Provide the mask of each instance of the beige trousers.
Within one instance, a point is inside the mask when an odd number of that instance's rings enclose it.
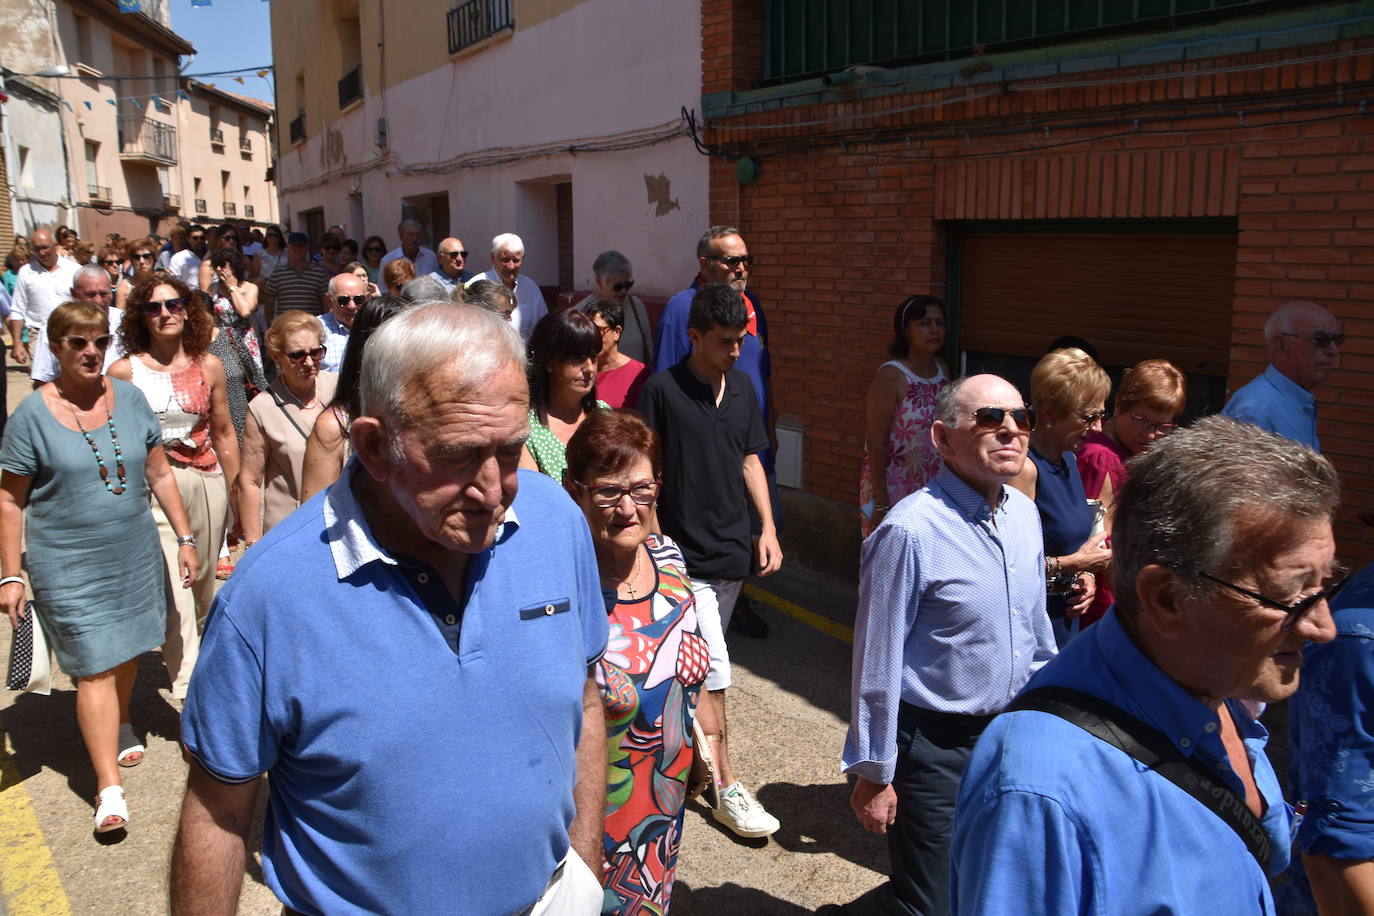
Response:
[[[172,472],[190,523],[190,530],[196,536],[199,567],[190,588],[183,588],[178,575],[176,534],[158,503],[153,500],[153,509],[166,566],[165,585],[167,592],[167,624],[163,654],[174,698],[184,700],[198,655],[200,642],[200,624],[208,612],[215,592],[215,572],[220,544],[225,534],[228,517],[228,497],[226,481],[221,473],[207,473],[172,465]]]

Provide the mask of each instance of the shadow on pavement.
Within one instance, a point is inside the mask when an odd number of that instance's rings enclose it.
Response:
[[[886,874],[889,866],[886,840],[863,830],[852,813],[849,803],[851,789],[849,783],[802,785],[775,781],[759,787],[755,795],[765,807],[779,818],[781,826],[771,839],[789,852],[805,854],[827,853],[836,855],[879,874]]]
[[[776,898],[756,888],[749,888],[730,883],[715,887],[694,890],[679,880],[674,886],[671,901],[671,913],[675,916],[720,916],[725,913],[734,916],[810,916],[813,911]]]

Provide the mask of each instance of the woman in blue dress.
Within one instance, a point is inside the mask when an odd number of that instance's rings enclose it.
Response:
[[[141,762],[143,750],[130,725],[129,706],[139,655],[163,643],[166,616],[165,567],[147,494],[155,496],[179,535],[179,573],[185,588],[197,566],[196,544],[162,446],[159,426],[143,395],[132,385],[102,375],[105,351],[111,343],[106,310],[92,303],[68,302],[55,309],[45,329],[60,370],[58,380],[43,384],[20,404],[7,425],[0,467],[0,596],[13,628],[25,614],[25,586],[20,574],[22,550],[40,624],[64,671],[76,682],[78,723],[97,781],[95,831],[106,832],[128,826],[120,768]]]
[[[1078,617],[1091,605],[1097,579],[1110,565],[1111,553],[1102,534],[1093,534],[1094,509],[1088,504],[1075,457],[1091,432],[1100,432],[1110,381],[1105,371],[1087,354],[1076,347],[1055,350],[1041,359],[1032,372],[1030,389],[1037,422],[1030,436],[1029,459],[1011,483],[1036,501],[1043,529],[1048,612],[1061,649],[1078,631]]]

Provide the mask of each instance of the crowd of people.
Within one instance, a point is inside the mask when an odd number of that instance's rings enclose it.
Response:
[[[513,233],[492,239],[489,271],[473,272],[461,238],[424,247],[422,226],[402,220],[396,248],[331,227],[322,237],[228,224],[109,244],[77,264],[73,238],[41,228],[12,254],[11,356],[29,367],[35,390],[10,417],[0,458],[0,598],[15,626],[31,604],[77,689],[77,719],[96,778],[95,831],[127,830],[132,819],[119,772],[147,754],[128,706],[139,654],[161,647],[190,770],[170,873],[173,912],[228,911],[237,899],[262,775],[270,774],[262,872],[289,912],[667,913],[688,801],[698,795],[712,818],[741,838],[766,837],[780,828],[733,766],[726,700],[732,681],[727,630],[764,637],[767,625],[740,602],[744,580],[780,570],[770,343],[747,244],[737,228],[713,226],[697,242],[695,278],[652,322],[624,254],[604,251],[592,264],[596,291],[573,307],[549,309]],[[1338,481],[1317,440],[1315,397],[1344,343],[1336,316],[1311,302],[1280,305],[1264,330],[1270,365],[1215,417],[1190,417],[1185,375],[1166,360],[1148,359],[1111,376],[1087,340],[1057,339],[1030,372],[1028,395],[996,375],[955,376],[944,362],[946,306],[924,293],[895,305],[889,354],[866,395],[857,524],[863,532],[850,727],[841,758],[860,825],[888,838],[890,881],[829,913],[1274,912],[1309,885],[1324,913],[1358,912],[1374,898],[1370,729],[1357,723],[1373,684],[1365,624],[1334,622],[1329,604],[1346,580],[1333,561]],[[1265,754],[1261,709],[1294,694],[1307,643],[1312,677],[1294,704],[1292,789],[1307,812],[1299,828]],[[1369,604],[1374,575],[1342,596]],[[503,829],[492,831],[487,801],[499,794]]]

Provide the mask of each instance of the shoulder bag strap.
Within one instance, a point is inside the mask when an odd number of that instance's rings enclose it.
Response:
[[[269,386],[266,390],[268,391],[281,412],[304,439],[308,440],[308,434],[297,422],[286,409],[286,405],[275,390]]]
[[[1205,769],[1179,753],[1165,735],[1110,703],[1084,692],[1065,687],[1054,686],[1035,689],[1022,694],[1005,711],[1033,710],[1056,715],[1131,756],[1187,793],[1234,830],[1266,875],[1271,856],[1271,842],[1261,822],[1232,788],[1218,781]]]

